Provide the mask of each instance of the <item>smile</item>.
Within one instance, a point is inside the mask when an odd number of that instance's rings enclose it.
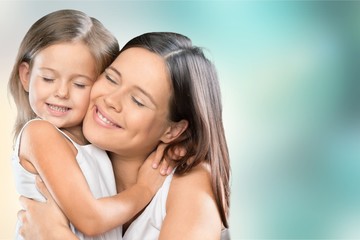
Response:
[[[52,110],[58,112],[62,112],[64,113],[70,110],[70,108],[66,107],[60,106],[49,104],[46,105]]]
[[[121,127],[119,126],[108,119],[103,115],[102,115],[100,111],[96,108],[96,115],[98,116],[99,120],[101,120],[104,124],[119,128]]]

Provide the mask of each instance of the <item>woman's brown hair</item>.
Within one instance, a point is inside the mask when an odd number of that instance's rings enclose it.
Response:
[[[211,173],[212,187],[224,227],[228,227],[229,204],[230,192],[229,182],[230,172],[230,168],[229,155],[223,125],[221,96],[219,82],[215,66],[205,56],[201,48],[192,45],[191,40],[185,36],[176,33],[162,32],[155,32],[141,35],[131,40],[123,47],[121,51],[125,50],[132,47],[139,47],[144,48],[163,57],[168,69],[173,91],[173,96],[170,103],[170,120],[176,122],[184,119],[188,121],[189,125],[188,129],[175,141],[168,146],[168,150],[172,149],[176,146],[180,146],[186,149],[187,154],[179,160],[179,164],[175,171],[180,174],[185,173],[195,166],[202,162],[207,162],[211,169]]]

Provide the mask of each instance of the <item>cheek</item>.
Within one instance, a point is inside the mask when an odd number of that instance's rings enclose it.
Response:
[[[112,135],[107,134],[102,131],[101,130],[94,122],[92,119],[92,112],[88,111],[84,119],[83,126],[83,133],[85,137],[89,142],[98,147],[104,150],[109,151],[113,150],[109,145],[110,143],[114,143],[114,145],[117,141],[117,136],[116,134]],[[118,144],[115,145],[119,146]],[[108,140],[111,139],[111,141]]]
[[[29,98],[30,96],[33,100],[38,99],[44,98],[50,96],[52,93],[53,95],[53,86],[49,84],[44,83],[43,81],[35,77],[30,79],[29,88]]]
[[[39,100],[46,90],[44,87],[43,91],[38,91],[38,89],[39,87],[33,84],[30,84],[29,89],[29,98],[30,104],[34,104],[38,98]]]
[[[97,86],[96,83],[95,83],[92,88],[90,94],[90,98],[91,100],[97,96],[97,89],[99,89],[95,86]]]
[[[88,110],[88,108],[90,101],[90,90],[89,90],[85,92],[84,92],[80,94],[79,92],[79,94],[75,94],[77,103],[80,108],[81,108],[84,113]]]
[[[91,111],[87,111],[84,118],[83,123],[83,132],[84,136],[89,140],[87,141],[93,142],[93,137],[94,137],[92,133],[94,132],[92,131],[96,131],[96,127],[93,123],[92,125],[92,113]]]
[[[89,98],[90,105],[95,103],[97,99],[101,97],[106,96],[106,92],[103,87],[97,87],[100,85],[94,85],[92,89],[91,90]]]
[[[37,107],[36,106],[36,99],[33,94],[29,94],[29,103],[33,111],[36,112]]]
[[[136,109],[132,107],[128,107],[123,105],[123,115],[126,119],[127,125],[132,127],[132,129],[136,129],[139,131],[145,131],[151,128],[151,127],[154,123],[154,118],[153,114],[151,114],[143,110]]]
[[[42,91],[38,91],[38,88],[37,88],[32,85],[30,85],[29,91],[29,95],[28,97],[30,106],[32,110],[36,115],[40,115],[43,107],[45,106],[42,104],[46,99],[46,97],[44,97],[45,93],[45,89]]]
[[[90,102],[92,102],[96,100],[98,98],[107,94],[106,88],[102,85],[104,85],[104,82],[100,80],[97,80],[92,87],[90,94]]]
[[[29,87],[28,92],[29,90],[29,97],[33,97],[33,95],[37,95],[38,94],[37,91],[38,85],[37,87],[36,81],[32,80],[30,80]]]
[[[137,129],[138,133],[140,133],[150,139],[155,139],[157,140],[163,133],[166,124],[163,119],[153,115],[154,114],[142,114],[130,113],[128,114],[132,116],[127,119],[127,120],[130,125],[134,128],[132,129]]]

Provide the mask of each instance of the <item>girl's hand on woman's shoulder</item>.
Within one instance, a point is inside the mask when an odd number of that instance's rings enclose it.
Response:
[[[171,169],[170,165],[170,161],[165,160],[164,153],[164,151],[167,145],[165,144],[160,143],[156,149],[156,150],[153,151],[145,161],[144,165],[148,162],[150,162],[153,169],[155,169],[159,168],[160,174],[164,175],[168,175]]]
[[[156,169],[160,166],[159,170],[162,175],[169,175],[173,170],[177,164],[177,160],[184,156],[185,156],[186,152],[185,148],[177,147],[172,151],[169,151],[167,157],[164,153],[165,148],[169,145],[168,144],[162,143],[160,143],[154,153],[152,161],[152,166],[155,170]]]

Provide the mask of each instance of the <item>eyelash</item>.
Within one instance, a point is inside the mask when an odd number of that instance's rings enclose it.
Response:
[[[140,102],[134,97],[133,96],[131,97],[133,102],[138,106],[141,107],[145,107],[145,105]],[[117,84],[117,82],[111,78],[109,74],[105,73],[105,78],[110,82],[114,84]]]
[[[85,85],[83,84],[74,83],[75,86],[81,89],[84,89],[85,87]]]
[[[112,83],[116,83],[116,81],[115,81],[107,74],[105,74],[105,78]]]
[[[77,83],[73,83],[75,87],[80,88],[78,89],[83,89],[87,86],[86,85]],[[55,79],[54,79],[43,77],[43,80],[46,82],[50,83],[54,82]]]
[[[53,82],[54,80],[54,79],[43,77],[43,80],[46,82]]]
[[[144,107],[145,105],[140,102],[134,97],[132,97],[133,102],[140,107]]]

